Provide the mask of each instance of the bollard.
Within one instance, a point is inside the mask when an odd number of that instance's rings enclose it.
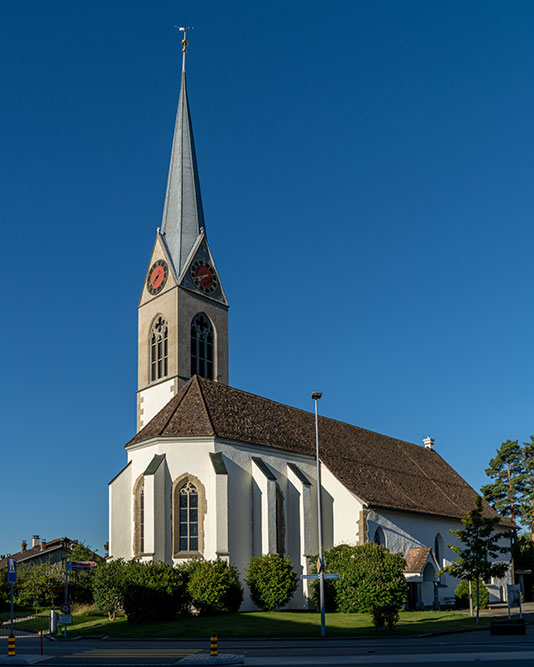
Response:
[[[43,655],[44,651],[43,650],[43,631],[41,628],[40,633],[40,655]]]
[[[218,641],[217,636],[213,633],[212,633],[210,641],[210,655],[213,656],[217,656],[218,654]]]
[[[10,635],[8,639],[8,656],[14,656],[16,655],[15,646],[15,639],[14,635]]]

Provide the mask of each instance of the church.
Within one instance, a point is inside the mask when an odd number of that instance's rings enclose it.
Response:
[[[137,432],[125,446],[128,463],[109,484],[109,558],[139,559],[177,564],[191,558],[226,559],[236,565],[243,579],[251,556],[270,553],[290,555],[298,575],[311,573],[309,558],[318,552],[314,415],[229,386],[228,303],[207,239],[187,91],[185,66],[187,45],[184,32],[181,84],[162,221],[157,233],[138,306],[138,361]],[[319,417],[323,549],[342,543],[361,544],[371,541],[404,555],[410,608],[429,607],[452,597],[459,580],[436,572],[457,557],[446,545],[456,538],[449,534],[473,506],[476,493],[439,455],[430,436],[420,446],[335,420]],[[492,601],[504,599],[512,574],[487,582]],[[289,605],[293,608],[308,608],[307,582],[302,583]],[[254,608],[246,590],[242,609]],[[486,514],[496,515],[486,504]]]

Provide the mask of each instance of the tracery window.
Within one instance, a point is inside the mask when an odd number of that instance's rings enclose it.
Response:
[[[198,551],[198,493],[196,488],[190,481],[180,489],[179,496],[179,510],[180,514],[179,531],[180,551]]]
[[[165,319],[160,314],[154,320],[151,331],[151,381],[153,381],[166,377],[168,373],[168,325]]]
[[[194,318],[191,325],[191,375],[197,375],[213,380],[214,370],[214,333],[212,324],[205,314],[199,313]]]
[[[173,483],[173,553],[175,557],[182,557],[188,555],[203,554],[203,522],[206,506],[204,487],[197,478],[189,474],[185,474]]]

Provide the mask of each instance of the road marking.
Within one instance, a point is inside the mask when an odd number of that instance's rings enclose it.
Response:
[[[476,652],[431,654],[381,655],[351,655],[305,656],[247,657],[246,661],[247,667],[271,667],[277,665],[321,665],[334,664],[339,665],[408,664],[429,662],[436,663],[472,662],[476,660],[485,661],[502,661],[509,662],[513,661],[534,660],[534,651],[511,651],[509,652]]]
[[[160,648],[146,649],[110,648],[108,649],[94,649],[82,650],[76,653],[70,653],[64,657],[65,659],[72,658],[85,658],[89,659],[98,658],[128,658],[137,657],[141,658],[174,657],[183,657],[200,652],[200,649],[172,649]]]

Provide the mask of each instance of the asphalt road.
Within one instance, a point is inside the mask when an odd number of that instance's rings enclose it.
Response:
[[[243,655],[248,667],[294,667],[324,665],[331,667],[353,665],[406,665],[447,667],[482,666],[492,667],[534,664],[534,626],[528,626],[526,637],[490,637],[488,630],[436,637],[375,640],[358,639],[276,640],[223,640],[219,642],[219,652]],[[207,641],[191,640],[85,640],[53,641],[45,640],[44,647],[46,658],[34,664],[80,667],[100,665],[158,666],[175,664],[182,658],[193,653],[209,653]],[[18,638],[16,645],[17,657],[32,656],[39,658],[39,640],[35,638]],[[0,664],[10,664],[7,655],[7,639],[0,640]]]

